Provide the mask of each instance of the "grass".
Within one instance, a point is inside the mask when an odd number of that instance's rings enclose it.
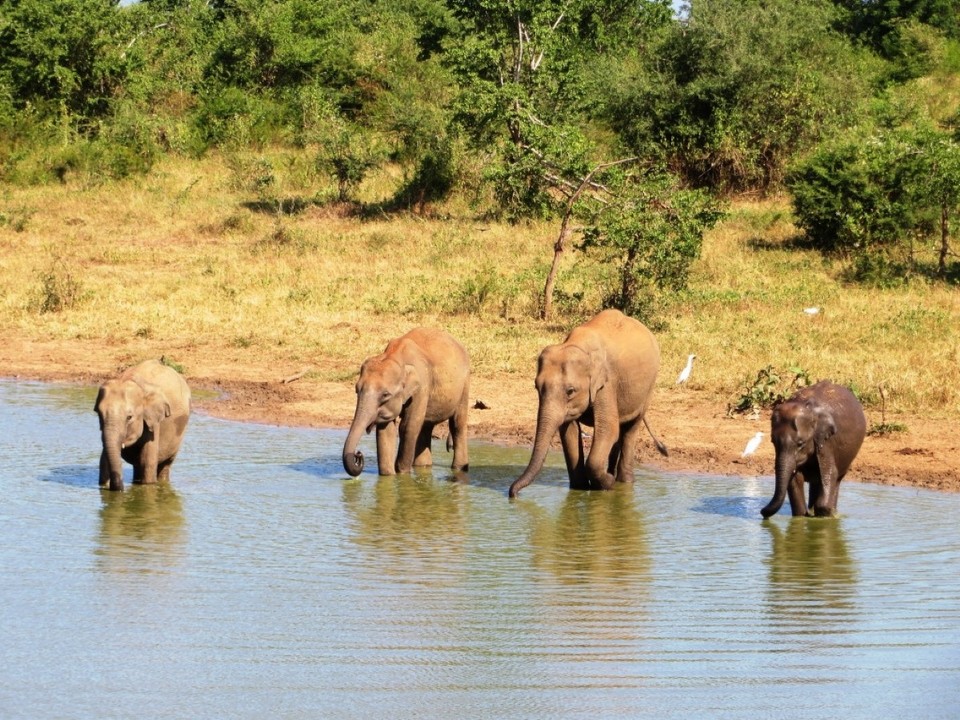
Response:
[[[268,203],[238,182],[229,162],[214,157],[203,161],[169,160],[147,176],[110,185],[81,184],[2,189],[0,215],[19,220],[0,224],[0,334],[9,338],[125,343],[149,341],[188,368],[191,349],[255,356],[268,366],[281,362],[314,363],[322,369],[310,377],[351,383],[361,359],[382,349],[388,340],[419,324],[445,327],[469,348],[476,374],[532,376],[537,353],[597,309],[607,269],[567,253],[558,286],[558,318],[547,324],[535,318],[556,232],[554,224],[506,225],[480,220],[464,206],[446,206],[441,220],[407,214],[361,218],[337,205],[322,206],[308,199],[328,193],[291,188],[281,204]],[[844,285],[841,264],[795,246],[788,201],[735,202],[728,219],[708,234],[688,290],[668,304],[658,333],[663,361],[660,385],[671,385],[691,352],[697,355],[691,386],[725,404],[733,403],[763,367],[800,368],[814,379],[831,379],[852,385],[868,405],[879,402],[878,387],[885,387],[887,411],[943,415],[960,413],[960,296],[956,287],[917,281],[895,289],[878,289]],[[385,193],[375,180],[364,187],[365,200],[373,202]],[[40,312],[45,300],[60,302],[52,311]],[[802,311],[811,305],[822,309],[814,316]]]

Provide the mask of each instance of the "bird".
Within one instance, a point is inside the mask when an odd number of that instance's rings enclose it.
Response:
[[[748,442],[741,456],[741,457],[745,457],[754,453],[762,441],[764,434],[763,432],[757,432]]]
[[[803,312],[809,315],[815,315],[820,312],[820,308],[815,306],[811,306],[803,309]]]
[[[691,373],[694,359],[696,358],[696,354],[690,354],[688,357],[687,364],[680,373],[675,384],[682,384],[687,381]]]

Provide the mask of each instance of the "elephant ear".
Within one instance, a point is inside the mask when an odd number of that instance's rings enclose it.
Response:
[[[171,414],[171,407],[164,394],[159,389],[149,389],[145,392],[143,415],[144,423],[151,432],[156,435],[158,431],[160,423]]]
[[[816,408],[815,412],[816,418],[816,431],[814,437],[815,442],[818,453],[825,442],[831,438],[836,432],[836,425],[832,413],[828,410],[824,408]]]
[[[608,382],[608,371],[606,353],[601,349],[594,349],[589,352],[590,366],[590,400],[592,404],[595,400],[598,393]]]
[[[407,363],[404,367],[404,381],[402,390],[403,402],[405,403],[419,391],[421,387],[420,378],[415,366]]]

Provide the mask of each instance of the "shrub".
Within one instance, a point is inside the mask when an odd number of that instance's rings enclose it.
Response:
[[[748,382],[734,402],[728,405],[728,415],[749,413],[757,413],[762,409],[769,409],[792,396],[798,389],[811,384],[809,373],[800,368],[789,368],[785,372],[776,369],[772,366],[767,366],[759,371],[756,377],[752,382]]]

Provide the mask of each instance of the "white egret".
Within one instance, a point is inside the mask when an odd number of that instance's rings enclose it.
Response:
[[[820,308],[815,306],[804,308],[803,312],[809,315],[815,315],[820,312]]]
[[[751,455],[755,452],[761,443],[764,435],[764,432],[757,432],[748,442],[741,456],[744,457]]]
[[[688,357],[687,363],[677,378],[676,384],[682,384],[687,381],[691,373],[694,359],[696,358],[696,354],[690,354]]]

